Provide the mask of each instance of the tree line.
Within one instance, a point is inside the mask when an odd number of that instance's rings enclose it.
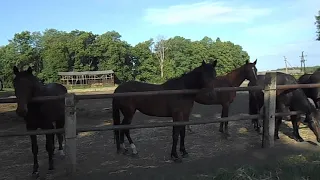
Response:
[[[245,61],[250,59],[248,54],[241,46],[228,41],[221,41],[218,37],[214,40],[207,36],[200,40],[196,41],[192,41],[181,36],[177,36],[166,39],[160,36],[155,39],[150,39],[139,43],[133,46],[121,39],[121,35],[115,31],[109,31],[100,35],[85,31],[75,30],[68,32],[52,29],[47,29],[42,32],[37,32],[23,31],[14,35],[7,45],[0,47],[0,76],[2,76],[6,86],[12,86],[12,80],[13,76],[12,69],[14,65],[21,69],[31,66],[34,70],[36,75],[47,82],[55,82],[60,81],[57,72],[76,71],[113,70],[118,79],[125,81],[132,80],[143,81],[153,83],[160,83],[170,78],[178,76],[191,70],[200,64],[202,60],[209,62],[218,59],[217,74],[224,74],[242,65]]]

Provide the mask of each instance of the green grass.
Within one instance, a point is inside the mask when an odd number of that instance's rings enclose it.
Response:
[[[276,179],[283,180],[316,180],[320,179],[320,153],[310,153],[303,155],[292,155],[285,158],[277,162],[268,165],[252,167],[253,166],[246,166],[236,169],[220,169],[212,175],[212,179],[223,180],[278,180]]]
[[[9,88],[5,88],[1,91],[0,92],[0,98],[3,97],[11,96],[14,95],[14,90]]]

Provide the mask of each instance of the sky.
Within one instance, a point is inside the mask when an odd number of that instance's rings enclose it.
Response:
[[[159,1],[143,0],[56,0],[52,1],[38,0],[11,0],[0,2],[0,45],[6,45],[9,39],[12,39],[14,34],[25,30],[32,31],[43,31],[49,28],[54,28],[59,30],[70,31],[75,29],[89,31],[98,34],[114,30],[122,34],[122,39],[133,45],[151,38],[156,38],[160,35],[168,38],[179,35],[192,40],[201,40],[205,35],[215,40],[218,36],[223,41],[230,41],[241,46],[249,53],[251,62],[257,59],[257,67],[259,71],[268,70],[285,67],[284,55],[292,66],[300,66],[300,57],[303,50],[306,56],[306,66],[320,65],[320,41],[315,41],[316,35],[315,16],[320,9],[320,0],[271,0],[267,1],[259,0],[220,0],[216,1],[176,0],[163,0]]]

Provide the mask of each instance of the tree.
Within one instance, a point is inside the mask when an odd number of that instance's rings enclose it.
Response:
[[[36,32],[24,31],[15,34],[6,46],[0,47],[0,76],[3,76],[4,82],[6,86],[12,86],[12,67],[16,65],[21,68],[28,66],[32,66],[35,70],[35,75],[43,79],[47,82],[55,82],[59,81],[58,72],[67,71],[113,70],[117,78],[122,81],[135,80],[153,83],[161,83],[171,78],[176,77],[188,72],[197,66],[199,66],[203,60],[210,62],[214,60],[218,60],[218,66],[217,71],[220,76],[242,65],[249,57],[248,53],[242,49],[242,47],[229,41],[223,41],[217,37],[215,41],[211,38],[206,36],[202,39],[198,41],[192,41],[181,36],[177,36],[166,39],[162,36],[158,36],[157,41],[151,39],[139,43],[133,47],[125,41],[121,39],[121,35],[115,31],[108,31],[100,35],[89,32],[78,30],[74,30],[70,32],[61,31],[54,29],[48,29],[43,32]]]
[[[157,38],[157,42],[155,44],[154,49],[157,57],[158,57],[160,69],[160,77],[163,78],[164,76],[164,66],[165,56],[165,52],[167,48],[166,45],[166,41],[164,36],[159,35]]]
[[[316,31],[317,34],[317,39],[316,40],[320,41],[320,11],[319,9],[318,14],[319,15],[315,16],[316,22],[315,21],[317,32]]]
[[[132,49],[132,56],[134,60],[134,75],[136,80],[141,81],[155,83],[160,82],[160,74],[159,62],[158,60],[153,53],[151,49],[153,44],[153,39],[150,39],[150,40],[139,43],[135,46]]]
[[[97,37],[96,41],[94,45],[95,53],[94,52],[95,55],[98,59],[98,69],[101,70],[108,70],[112,69],[115,73],[117,77],[123,81],[132,80],[133,78],[133,73],[132,69],[133,67],[133,63],[132,58],[130,53],[131,49],[131,47],[127,42],[123,41],[120,40],[121,36],[118,32],[114,31],[109,31]]]

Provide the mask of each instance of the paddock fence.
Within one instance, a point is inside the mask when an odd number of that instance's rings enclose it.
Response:
[[[32,101],[47,101],[60,99],[65,101],[65,127],[61,129],[44,130],[40,130],[20,132],[10,132],[0,133],[0,137],[12,137],[19,136],[40,135],[58,133],[65,133],[65,146],[67,167],[66,171],[68,175],[72,175],[76,173],[76,166],[77,162],[76,153],[76,146],[77,134],[81,132],[106,131],[114,130],[129,129],[151,128],[186,125],[195,125],[215,123],[230,121],[237,121],[257,119],[263,119],[262,148],[269,148],[274,146],[275,117],[279,116],[298,115],[302,112],[294,111],[283,113],[276,113],[276,96],[277,90],[283,90],[301,88],[316,88],[320,87],[320,84],[302,84],[280,85],[276,85],[276,72],[268,72],[265,79],[264,86],[234,87],[228,87],[214,88],[213,91],[221,92],[224,91],[264,91],[264,105],[260,114],[246,114],[231,116],[224,118],[218,118],[194,121],[190,122],[172,122],[134,125],[110,125],[99,127],[77,127],[76,106],[77,102],[81,100],[96,99],[103,99],[119,97],[165,95],[182,94],[195,94],[199,92],[199,90],[173,90],[159,91],[137,92],[120,93],[110,94],[80,95],[76,95],[73,93],[68,93],[62,96],[45,96],[32,99]],[[16,103],[16,98],[0,98],[0,103]]]

